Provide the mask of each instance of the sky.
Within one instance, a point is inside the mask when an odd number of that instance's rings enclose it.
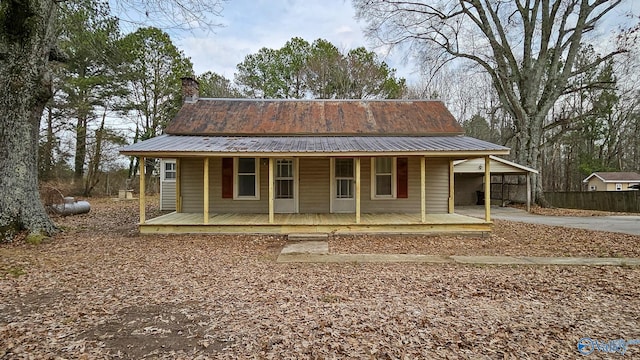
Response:
[[[223,5],[222,15],[218,20],[223,26],[215,29],[214,33],[190,34],[182,34],[172,38],[175,43],[193,62],[196,76],[210,70],[232,80],[237,66],[246,56],[255,53],[263,47],[275,49],[280,48],[293,37],[300,37],[310,43],[319,38],[326,39],[343,51],[362,46],[379,53],[384,61],[393,68],[398,69],[397,76],[408,78],[414,75],[412,66],[403,60],[403,55],[397,52],[389,55],[381,48],[377,48],[367,40],[363,31],[365,24],[355,19],[355,10],[350,1],[336,0],[230,0]]]
[[[418,64],[401,48],[390,49],[377,46],[365,36],[366,22],[356,20],[352,0],[219,0],[222,4],[221,16],[212,18],[221,25],[210,31],[202,31],[196,28],[189,31],[174,31],[164,28],[171,36],[173,41],[193,63],[196,76],[208,71],[214,72],[233,80],[237,64],[241,63],[247,55],[256,53],[263,47],[274,49],[281,48],[289,40],[294,37],[302,38],[310,43],[319,38],[325,39],[344,51],[362,46],[379,54],[380,58],[397,71],[396,76],[406,78],[409,85],[420,83]],[[640,0],[623,0],[623,2],[604,18],[604,26],[599,26],[596,32],[606,40],[595,42],[597,47],[608,50],[615,45],[615,41],[608,41],[619,24],[630,21],[626,14],[633,13],[637,19],[640,14]],[[138,9],[134,14],[128,14],[134,9],[122,7],[129,2],[109,0],[116,11],[136,19],[148,22],[149,14],[145,21],[144,11]],[[218,0],[198,0],[205,2]],[[174,14],[176,18],[181,16]]]
[[[377,47],[364,34],[365,23],[355,19],[355,10],[350,0],[229,0],[223,2],[222,16],[216,19],[222,25],[211,32],[197,32],[172,34],[173,41],[193,61],[195,76],[208,71],[213,71],[232,80],[236,71],[236,65],[244,60],[245,56],[256,53],[260,49],[264,47],[275,49],[280,48],[293,37],[301,37],[310,43],[319,38],[326,39],[342,50],[348,50],[362,46],[377,52],[388,65],[397,70],[396,76],[407,78],[409,84],[420,82],[416,64],[400,49],[394,49],[390,52],[386,48]],[[605,18],[606,22],[599,35],[606,37],[611,36],[611,30],[616,28],[619,23],[627,21],[626,13],[640,14],[640,0],[626,0]],[[614,42],[598,42],[602,46],[612,46]]]

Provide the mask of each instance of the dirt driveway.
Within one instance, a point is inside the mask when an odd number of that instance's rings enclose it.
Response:
[[[634,215],[576,216],[547,216],[529,213],[521,209],[510,207],[491,207],[491,219],[496,219],[554,226],[560,226],[591,230],[624,233],[636,235],[640,235],[640,216]],[[466,206],[464,207],[456,207],[456,213],[471,216],[484,218],[484,206]]]
[[[137,204],[92,200],[92,213],[57,220],[66,231],[39,246],[20,242],[0,245],[0,359],[439,359],[562,359],[579,357],[577,344],[585,336],[600,341],[640,339],[640,266],[483,266],[452,264],[279,264],[274,261],[284,244],[283,237],[200,235],[139,236],[135,230]],[[480,238],[449,236],[365,236],[331,237],[331,252],[405,253],[555,256],[640,256],[639,236],[589,231],[497,220],[492,236]],[[626,347],[625,358],[640,357],[640,344]],[[152,205],[146,210],[150,214],[158,213]]]

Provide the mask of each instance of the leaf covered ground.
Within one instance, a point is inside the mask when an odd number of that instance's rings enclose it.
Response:
[[[274,261],[285,240],[276,236],[220,236],[202,235],[140,236],[136,233],[137,203],[93,200],[90,214],[56,219],[66,232],[37,246],[22,242],[0,245],[0,359],[210,359],[326,359],[331,358],[394,359],[504,359],[577,358],[577,341],[585,336],[605,341],[640,338],[640,267],[528,266],[479,266],[444,264],[279,264]],[[471,255],[592,256],[639,256],[639,237],[607,233],[496,221],[494,233],[490,237],[343,236],[330,239],[331,252],[384,252]],[[625,353],[629,358],[640,357],[640,345],[630,345]],[[146,211],[152,216],[159,214],[153,204]]]

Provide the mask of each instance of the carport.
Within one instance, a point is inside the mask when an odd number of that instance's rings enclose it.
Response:
[[[531,174],[538,174],[537,170],[507,160],[496,156],[490,156],[490,172],[492,177],[500,176],[500,181],[491,183],[492,188],[491,195],[500,193],[501,206],[508,200],[519,202],[525,202],[527,207],[527,211],[530,211],[531,201]],[[455,186],[455,206],[473,205],[477,203],[476,198],[484,199],[481,195],[484,188],[484,174],[485,158],[474,158],[454,162]],[[526,180],[526,189],[521,190],[521,184],[515,184],[505,183],[505,176],[525,176]],[[515,187],[515,192],[505,191],[505,187]],[[499,187],[498,191],[493,190],[494,187]],[[512,195],[510,198],[506,195]]]

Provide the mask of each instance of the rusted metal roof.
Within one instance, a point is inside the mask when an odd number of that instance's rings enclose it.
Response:
[[[463,133],[463,129],[441,101],[421,100],[273,100],[251,99],[199,99],[192,103],[185,103],[166,129],[167,134],[184,135],[321,135],[458,135]]]
[[[145,141],[132,144],[120,150],[121,154],[130,155],[154,156],[173,153],[177,156],[182,155],[187,156],[192,153],[231,154],[240,154],[247,153],[267,155],[281,153],[312,154],[317,153],[338,155],[342,153],[423,153],[456,152],[464,153],[475,152],[498,154],[508,154],[509,148],[473,138],[462,136],[304,136],[195,136],[163,135]]]

